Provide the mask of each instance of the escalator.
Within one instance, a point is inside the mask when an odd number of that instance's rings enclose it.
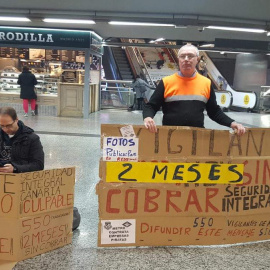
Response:
[[[133,81],[134,79],[134,75],[132,71],[128,60],[126,54],[125,49],[123,49],[120,47],[112,47],[112,52],[120,75],[122,80],[129,80]]]
[[[220,106],[226,105],[232,96],[232,102],[231,106],[236,110],[246,110],[250,111],[256,107],[257,97],[254,91],[243,91],[237,90],[232,88],[225,78],[220,73],[216,66],[206,52],[201,51],[199,56],[203,56],[206,63],[206,67],[205,67],[207,75],[212,81],[218,90],[222,85],[222,90],[216,91],[217,101]]]
[[[102,57],[102,62],[105,74],[105,78],[108,80],[121,80],[121,76],[117,68],[117,66],[115,62],[115,60],[112,53],[111,47],[104,46],[104,53]]]

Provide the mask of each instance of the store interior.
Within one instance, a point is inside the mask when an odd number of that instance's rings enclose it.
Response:
[[[69,83],[84,84],[85,55],[85,51],[67,50],[54,50],[29,48],[0,47],[0,93],[20,93],[20,87],[17,83],[18,77],[22,70],[23,66],[28,66],[31,72],[36,76],[38,83],[36,87],[37,94],[45,94],[57,97],[58,83]],[[100,59],[94,55],[90,55],[90,71],[100,71]],[[95,76],[93,76],[92,80],[94,80]]]

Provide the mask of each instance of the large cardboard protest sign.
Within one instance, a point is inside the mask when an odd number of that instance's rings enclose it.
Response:
[[[32,257],[45,252],[52,250],[70,243],[72,239],[72,226],[74,195],[75,173],[75,168],[63,168],[26,173],[14,174],[0,174],[0,261],[3,260],[17,261]]]
[[[99,213],[100,217],[98,246],[185,245],[210,245],[238,243],[270,239],[270,139],[270,129],[249,129],[244,136],[240,137],[227,131],[221,131],[182,127],[159,127],[156,134],[151,133],[142,126],[134,126],[135,133],[138,139],[138,162],[126,161],[100,162],[100,176],[101,180],[97,186],[97,193],[99,197]],[[109,137],[121,137],[120,125],[102,125],[102,139]]]

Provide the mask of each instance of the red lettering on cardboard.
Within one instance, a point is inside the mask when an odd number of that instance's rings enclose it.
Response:
[[[0,254],[3,253],[9,253],[9,249],[8,245],[9,239],[7,238],[0,238]]]
[[[202,209],[199,202],[196,191],[197,190],[194,189],[190,190],[187,201],[185,209],[185,211],[188,211],[189,210],[189,206],[194,205],[195,205],[195,208],[196,206],[198,212],[202,212]]]
[[[145,192],[145,198],[144,211],[147,212],[156,212],[158,209],[159,208],[158,203],[152,201],[160,196],[160,190],[156,189],[147,189]],[[154,193],[154,195],[150,195],[150,193]],[[150,208],[150,205],[152,205],[152,208]]]
[[[10,212],[12,208],[13,204],[13,199],[12,195],[8,194],[7,194],[3,196],[1,200],[1,212],[6,214]]]
[[[210,199],[214,198],[218,193],[219,190],[216,188],[206,188],[206,207],[205,211],[208,212],[209,212],[209,208],[210,208],[215,212],[220,212],[210,201]]]
[[[106,211],[108,213],[118,213],[121,211],[117,208],[113,208],[111,207],[112,201],[112,196],[115,194],[120,194],[121,192],[121,190],[119,189],[111,189],[113,190],[109,190],[107,194],[107,198]]]
[[[175,204],[171,201],[171,198],[176,197],[181,197],[181,192],[179,191],[167,190],[166,207],[166,212],[169,212],[170,206],[177,212],[182,212],[182,210]]]
[[[138,209],[138,190],[136,189],[130,189],[126,191],[125,196],[125,211],[128,213],[137,213]],[[134,197],[133,200],[133,209],[128,210],[130,209],[128,207],[129,203],[129,194],[133,194],[131,193],[135,194],[132,196]]]

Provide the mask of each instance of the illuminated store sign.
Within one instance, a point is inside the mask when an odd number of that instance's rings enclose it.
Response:
[[[52,34],[47,34],[46,37],[42,34],[28,33],[13,32],[9,32],[5,33],[6,32],[0,32],[0,41],[3,41],[7,40],[11,41],[12,40],[21,41],[40,42],[54,42],[52,38]]]
[[[29,45],[47,46],[51,46],[81,48],[90,48],[91,38],[92,33],[89,31],[78,31],[54,29],[31,28],[9,27],[0,27],[0,40],[1,44]]]

